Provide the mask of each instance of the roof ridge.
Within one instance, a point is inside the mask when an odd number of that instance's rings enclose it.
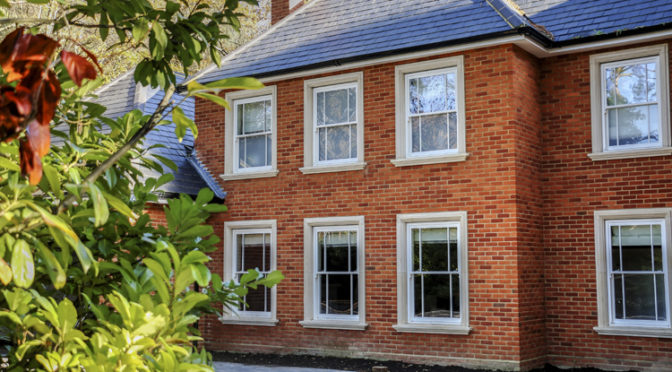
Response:
[[[545,27],[543,25],[537,24],[531,20],[520,6],[513,0],[485,0],[506,23],[513,28],[526,27],[532,28],[544,36],[552,41],[554,38],[551,32]],[[515,25],[509,21],[513,18],[517,20],[518,24]]]
[[[312,0],[302,6],[298,9],[279,21],[279,22],[273,25],[267,30],[258,35],[241,47],[226,55],[220,62],[220,66],[242,52],[248,49],[263,37],[273,32],[278,28],[297,16],[309,8],[314,4],[319,2],[321,0]],[[198,79],[215,70],[221,68],[213,63],[207,67],[195,74],[193,78],[184,81],[183,84],[190,81]]]

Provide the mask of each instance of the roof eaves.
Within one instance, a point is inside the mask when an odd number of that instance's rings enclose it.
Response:
[[[625,30],[619,30],[604,34],[598,34],[587,36],[577,37],[570,39],[553,42],[550,48],[557,48],[580,44],[594,42],[603,41],[623,37],[632,36],[672,29],[672,22],[667,22],[652,26],[641,27]]]
[[[207,169],[201,162],[198,158],[195,150],[190,150],[192,151],[187,151],[187,156],[186,158],[189,163],[196,171],[206,184],[213,192],[218,199],[225,200],[227,193],[222,190],[220,186]]]

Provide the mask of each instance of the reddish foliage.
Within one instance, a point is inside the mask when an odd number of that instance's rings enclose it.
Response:
[[[42,174],[41,157],[48,153],[50,144],[50,131],[49,124],[53,118],[61,95],[61,86],[52,68],[48,65],[54,56],[54,52],[60,45],[57,41],[43,34],[33,35],[24,33],[24,28],[19,28],[7,36],[0,44],[0,66],[6,75],[7,82],[19,82],[14,86],[6,85],[0,87],[0,141],[10,141],[15,139],[27,128],[26,138],[20,140],[20,156],[22,173],[28,176],[30,183],[34,185],[40,181]],[[80,87],[84,78],[95,79],[97,74],[94,66],[86,58],[70,52],[61,51],[61,59],[71,78]],[[91,60],[98,66],[95,56],[88,51],[83,49]]]

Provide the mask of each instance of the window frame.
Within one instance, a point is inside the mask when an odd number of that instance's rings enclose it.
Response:
[[[672,338],[672,317],[671,278],[669,271],[671,267],[671,257],[669,250],[672,249],[670,233],[672,228],[672,208],[653,208],[647,209],[599,210],[594,212],[596,270],[597,307],[598,323],[593,329],[599,334],[612,335]],[[610,241],[609,228],[613,225],[651,224],[660,223],[662,226],[661,231],[664,279],[666,287],[665,299],[667,316],[665,321],[655,321],[615,319],[615,313],[613,307],[613,284],[610,278],[611,268],[611,253],[607,245]]]
[[[304,166],[298,169],[305,174],[360,170],[366,166],[364,159],[364,101],[363,72],[350,73],[306,80],[304,82]],[[329,161],[319,161],[319,142],[317,138],[317,128],[315,115],[317,102],[316,96],[318,92],[338,89],[347,86],[356,86],[356,107],[357,158],[341,159]]]
[[[395,66],[396,145],[396,158],[390,161],[396,166],[407,166],[465,161],[469,155],[466,151],[466,128],[464,72],[464,56],[456,56]],[[409,77],[435,75],[439,73],[455,71],[456,77],[455,83],[457,126],[457,148],[453,149],[429,151],[424,153],[412,153],[411,132],[409,117]]]
[[[368,325],[366,319],[365,236],[364,216],[350,216],[345,217],[309,218],[304,219],[304,320],[299,322],[304,328],[317,328],[351,330],[365,330]],[[317,257],[316,250],[317,232],[322,231],[357,231],[357,264],[358,286],[358,315],[331,315],[319,313],[319,286],[317,282]]]
[[[591,129],[592,153],[587,155],[594,161],[655,156],[672,155],[669,104],[669,73],[668,50],[667,44],[660,44],[651,46],[629,49],[591,55],[590,60],[591,119]],[[656,74],[658,113],[660,129],[659,133],[660,139],[657,144],[641,144],[614,146],[610,146],[608,142],[609,134],[608,130],[606,98],[604,90],[605,82],[605,69],[609,67],[638,63],[644,61],[656,61],[658,69]]]
[[[223,281],[235,280],[237,258],[236,253],[236,238],[239,234],[266,233],[270,234],[270,242],[271,246],[270,257],[271,261],[269,271],[277,270],[277,224],[276,220],[253,220],[249,221],[229,221],[224,223]],[[220,319],[221,323],[230,324],[252,325],[267,326],[274,326],[278,323],[277,316],[277,285],[270,289],[270,312],[247,311],[239,312],[235,310],[231,310],[224,307],[223,315]]]
[[[224,96],[230,108],[225,111],[225,159],[224,169],[225,173],[219,176],[225,180],[233,180],[257,178],[272,177],[278,175],[277,162],[277,90],[276,86],[268,86],[259,90],[239,91],[229,92]],[[239,157],[238,153],[239,149],[236,118],[237,120],[237,105],[242,104],[256,102],[267,99],[270,98],[271,104],[271,162],[270,166],[246,168],[239,168],[238,161]]]
[[[467,227],[467,211],[458,211],[456,212],[442,212],[407,214],[397,214],[397,324],[392,327],[398,332],[468,335],[470,331],[469,322],[468,238]],[[427,226],[458,227],[458,250],[460,285],[460,318],[438,318],[418,321],[414,316],[413,309],[411,281],[412,269],[412,258],[411,229],[415,226]]]

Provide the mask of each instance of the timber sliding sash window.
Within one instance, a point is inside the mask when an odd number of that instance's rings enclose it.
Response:
[[[304,166],[299,170],[304,173],[316,173],[359,170],[365,167],[363,137],[364,133],[363,104],[363,73],[353,73],[308,80],[304,82]]]
[[[221,177],[226,180],[267,177],[271,177],[277,175],[277,126],[276,89],[274,85],[260,90],[231,92],[225,96],[232,110],[226,110],[225,123],[225,174]]]
[[[598,333],[605,334],[659,337],[672,337],[670,317],[670,280],[669,276],[670,209],[636,209],[632,210],[600,211],[595,212],[597,280],[598,296],[598,325],[595,329]]]
[[[589,156],[594,160],[603,160],[649,156],[668,155],[672,154],[672,145],[670,139],[669,82],[668,48],[666,44],[592,55],[590,59],[591,82],[592,138],[593,151]]]
[[[367,327],[365,323],[364,264],[364,217],[335,217],[333,218],[324,218],[306,219],[304,223],[305,235],[304,255],[305,259],[304,297],[304,321],[300,322],[306,328],[326,328],[356,330],[363,330]]]
[[[264,276],[276,269],[276,220],[260,220],[258,221],[233,221],[225,223],[224,250],[224,280],[230,280],[237,281],[251,269],[255,269]],[[244,303],[232,311],[228,311],[220,320],[225,323],[236,324],[244,324],[272,326],[276,324],[276,287],[270,288],[260,286],[256,289],[249,289],[248,293],[243,298]]]
[[[393,327],[400,332],[462,334],[469,334],[468,317],[468,298],[466,212],[440,212],[438,213],[410,214],[399,215],[397,219],[398,297],[398,324]]]

